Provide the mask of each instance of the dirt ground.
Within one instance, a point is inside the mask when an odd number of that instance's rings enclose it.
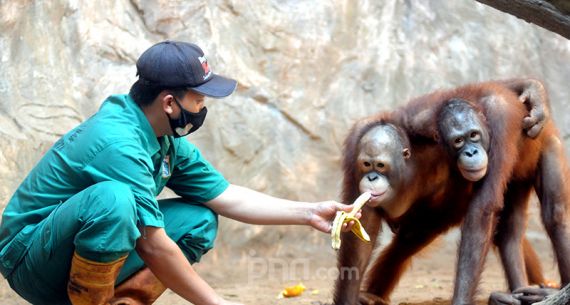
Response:
[[[298,256],[292,255],[290,251],[285,255],[274,253],[270,255],[259,255],[251,249],[248,253],[230,254],[233,250],[222,248],[208,253],[201,262],[195,265],[196,270],[222,295],[228,299],[251,305],[258,304],[267,305],[271,304],[282,305],[296,304],[305,305],[323,305],[331,302],[331,295],[335,274],[335,253],[330,248],[323,245],[322,249],[306,249],[305,254]],[[452,290],[458,232],[454,231],[441,238],[415,259],[394,293],[391,304],[445,305],[449,303]],[[485,304],[490,291],[506,289],[505,282],[501,267],[497,260],[496,254],[490,253],[480,286],[478,299],[480,304]],[[529,232],[529,238],[543,261],[543,267],[548,278],[559,281],[549,244],[542,233]],[[0,304],[28,304],[11,291],[5,280],[0,285]],[[277,299],[279,292],[285,287],[298,284],[300,281],[308,288],[300,297],[285,299]],[[162,305],[170,305],[189,304],[171,291],[167,291],[155,304]]]
[[[281,265],[274,263],[276,269],[271,273],[271,257],[267,268],[262,260],[256,261],[259,257],[250,256],[230,264],[220,264],[213,255],[195,267],[218,292],[229,299],[249,304],[266,304],[287,305],[291,304],[314,305],[323,305],[331,302],[332,289],[335,277],[335,258],[333,250],[325,249],[319,255],[308,260],[309,270],[308,277],[299,266],[304,262],[303,258],[288,257],[283,259],[286,263]],[[427,304],[441,305],[448,304],[452,292],[458,232],[454,231],[443,237],[413,261],[411,268],[405,275],[392,297],[392,304]],[[490,253],[480,286],[479,303],[485,304],[490,291],[505,290],[506,286],[501,266],[495,253]],[[559,281],[549,243],[541,236],[537,239],[530,238],[537,252],[543,260],[543,266],[547,278]],[[277,295],[284,287],[298,284],[300,281],[308,288],[300,297],[285,299],[277,299]],[[170,291],[161,297],[158,304],[165,305],[187,304]]]

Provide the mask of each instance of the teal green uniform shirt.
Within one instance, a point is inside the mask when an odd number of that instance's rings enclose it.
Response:
[[[44,219],[59,205],[75,194],[96,183],[106,181],[118,181],[130,186],[136,202],[137,225],[142,226],[164,227],[163,216],[158,207],[156,197],[166,185],[180,196],[194,203],[203,203],[216,197],[228,187],[229,183],[201,155],[198,149],[184,138],[174,138],[170,136],[156,137],[152,128],[139,106],[127,95],[114,95],[106,99],[97,113],[62,137],[45,155],[20,185],[4,210],[0,227],[0,271],[5,277],[21,259],[30,243],[30,238],[36,225]]]

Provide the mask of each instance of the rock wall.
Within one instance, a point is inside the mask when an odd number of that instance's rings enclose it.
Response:
[[[227,99],[208,101],[209,115],[204,128],[189,137],[231,182],[289,199],[320,200],[338,198],[341,177],[339,167],[341,143],[351,125],[357,118],[404,103],[409,98],[441,88],[449,88],[469,82],[531,75],[544,80],[551,94],[554,119],[567,140],[570,130],[567,108],[570,101],[570,42],[555,34],[470,0],[448,1],[397,0],[265,1],[214,0],[210,1],[154,0],[81,1],[75,0],[7,0],[0,2],[0,162],[0,206],[4,206],[14,190],[37,161],[58,137],[94,113],[106,96],[127,91],[136,78],[134,64],[139,55],[153,43],[166,39],[196,42],[204,49],[215,72],[236,78],[240,82],[237,92]],[[327,237],[301,228],[264,228],[222,221],[222,232],[232,230],[234,234],[221,234],[219,244],[245,249],[251,244],[273,250],[280,241],[306,240],[305,246],[322,246]]]

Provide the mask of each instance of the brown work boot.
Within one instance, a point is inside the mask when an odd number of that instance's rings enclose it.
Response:
[[[110,305],[148,305],[154,303],[166,289],[166,288],[156,277],[147,266],[139,271],[115,288],[114,298],[110,299]]]
[[[89,260],[80,256],[75,252],[72,259],[69,282],[67,287],[68,295],[73,305],[106,305],[113,296],[114,292],[114,284],[119,272],[125,261],[126,256],[122,257],[115,261],[107,263],[102,263]]]

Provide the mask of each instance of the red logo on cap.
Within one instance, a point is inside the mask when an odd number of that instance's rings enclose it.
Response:
[[[198,57],[202,67],[204,71],[204,75],[203,78],[204,80],[208,78],[210,76],[211,72],[211,71],[208,64],[207,60],[203,55],[202,57]]]

